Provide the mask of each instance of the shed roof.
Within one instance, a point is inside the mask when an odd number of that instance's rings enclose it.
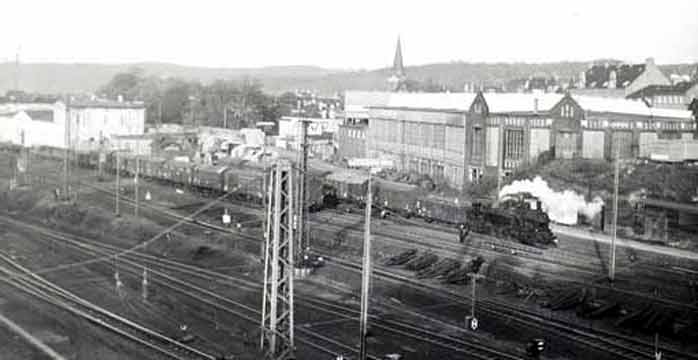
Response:
[[[608,98],[585,96],[573,96],[573,98],[585,111],[614,113],[623,114],[672,118],[684,120],[692,120],[692,113],[687,110],[656,108],[649,107],[644,101],[613,98]]]
[[[467,111],[470,107],[477,93],[395,93],[390,96],[387,107],[411,108],[420,109],[455,110]]]
[[[546,112],[553,108],[563,97],[563,94],[546,93],[542,94],[524,93],[484,93],[483,95],[490,113],[523,113]]]

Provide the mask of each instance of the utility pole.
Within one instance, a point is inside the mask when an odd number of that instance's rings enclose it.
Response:
[[[300,174],[299,188],[298,219],[298,233],[299,253],[304,254],[310,247],[308,234],[304,233],[307,227],[307,198],[306,194],[308,165],[308,144],[307,140],[308,126],[310,120],[306,119],[301,119],[301,136],[302,142],[301,146],[300,161],[301,168],[299,172]]]
[[[616,246],[617,229],[618,211],[618,204],[619,182],[619,168],[620,148],[620,144],[617,140],[616,144],[615,159],[614,186],[613,213],[613,230],[611,243],[610,256],[609,279],[612,283],[615,279]]]
[[[497,161],[497,192],[495,196],[495,203],[498,208],[499,204],[499,196],[501,191],[502,181],[502,170],[504,158],[504,154],[503,147],[505,142],[504,139],[504,132],[503,123],[502,119],[499,119],[499,134],[498,138]]]
[[[290,161],[281,160],[272,169],[269,184],[269,207],[265,244],[264,277],[263,301],[260,348],[265,352],[265,359],[285,360],[294,358],[294,330],[293,279],[294,275],[293,228],[293,173]]]
[[[372,178],[371,173],[374,168],[394,168],[393,162],[388,160],[372,159],[368,159],[349,159],[349,167],[360,167],[367,168],[368,172],[367,185],[367,194],[365,214],[362,274],[361,306],[360,323],[360,349],[359,360],[366,360],[368,351],[366,342],[368,333],[368,301],[370,294],[371,260],[371,235],[370,228],[371,224],[372,202]]]
[[[69,163],[70,145],[71,141],[70,136],[70,96],[68,95],[66,102],[66,106],[64,133],[65,150],[64,154],[63,175],[63,198],[68,200],[69,196],[68,191],[69,191],[69,187],[68,183],[69,179]]]
[[[134,214],[136,218],[139,216],[139,178],[140,164],[140,160],[138,156],[136,156],[136,167],[134,181],[134,189],[135,203]]]
[[[120,216],[119,202],[120,200],[120,157],[118,148],[115,152],[116,156],[116,181],[115,202],[115,213],[117,217]]]
[[[370,230],[372,205],[371,170],[369,167],[368,171],[367,194],[365,214],[365,225],[363,251],[362,278],[361,306],[360,323],[360,353],[359,360],[367,360],[367,342],[366,344],[368,329],[368,301],[370,293],[371,258],[371,234]]]

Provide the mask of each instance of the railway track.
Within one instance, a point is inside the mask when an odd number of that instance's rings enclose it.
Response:
[[[198,359],[215,360],[214,356],[189,346],[120,316],[85,300],[35,274],[15,261],[5,254],[0,254],[0,259],[10,266],[0,266],[0,272],[5,274],[3,280],[20,290],[54,305],[94,324],[139,344],[169,358],[180,360],[194,360]]]
[[[651,346],[635,339],[619,337],[615,334],[604,334],[606,340],[596,338],[594,334],[579,334],[579,330],[575,330],[573,327],[568,327],[567,332],[569,337],[580,336],[575,341],[586,344],[593,347],[606,349],[607,346],[615,346],[616,350],[615,354],[622,358],[632,359],[636,358],[640,359],[648,357],[651,352],[646,350]],[[536,315],[534,316],[525,312],[520,309],[510,309],[508,313],[503,310],[502,304],[493,304],[497,307],[489,310],[494,314],[499,314],[498,316],[519,317],[523,322],[525,318],[532,322]],[[539,319],[540,326],[550,327],[552,325],[548,319]],[[685,355],[678,352],[674,352],[675,358],[684,358],[695,359],[695,356],[681,357]],[[554,327],[562,331],[566,325],[562,324]],[[664,349],[666,354],[670,354],[673,350]],[[395,279],[398,281],[404,282],[411,279]],[[457,297],[453,300],[464,300],[464,297]],[[431,292],[437,290],[442,291],[438,289],[427,289]],[[386,276],[387,272],[379,276]],[[500,308],[499,313],[495,308]],[[523,315],[530,315],[529,317]]]
[[[262,286],[250,279],[227,275],[198,267],[146,254],[133,252],[119,257],[120,269],[130,276],[138,278],[143,267],[147,266],[153,282],[198,300],[209,306],[258,324],[259,311],[246,305],[233,301],[214,292],[192,284],[165,272],[166,271],[207,280],[217,283],[234,284],[235,288],[251,291],[261,291]],[[444,351],[470,355],[475,359],[501,359],[508,360],[521,359],[521,356],[490,348],[483,345],[443,335],[436,331],[426,329],[396,320],[385,320],[373,315],[372,321],[381,331],[434,346]],[[62,234],[11,219],[0,217],[0,221],[27,228],[58,240],[75,248],[87,252],[92,256],[108,256],[121,253],[124,249],[111,245],[103,244],[83,238],[73,239]],[[297,295],[297,304],[311,311],[319,311],[344,319],[358,318],[358,309],[333,303],[305,295]],[[320,346],[317,341],[329,343],[336,348],[356,353],[357,349],[345,345],[316,332],[298,326],[297,332],[316,340],[311,341],[305,340],[305,344],[313,347]],[[325,348],[323,351],[333,354],[339,353]],[[244,310],[231,310],[230,306]]]
[[[597,330],[593,333],[573,327],[563,322],[547,318],[529,310],[493,300],[479,299],[478,302],[480,311],[484,311],[499,317],[512,319],[525,325],[556,330],[557,334],[566,337],[573,341],[601,350],[613,353],[620,359],[633,359],[637,360],[653,358],[654,345],[634,338],[601,330]],[[464,306],[470,306],[470,299],[458,293],[425,283],[421,281],[396,274],[376,265],[374,269],[374,275],[385,280],[401,284],[407,284],[422,291],[440,296]],[[693,360],[698,359],[698,354],[687,354],[672,348],[665,347],[660,349],[667,356],[672,359],[688,359]],[[361,265],[351,261],[339,259],[331,259],[327,261],[360,274]]]

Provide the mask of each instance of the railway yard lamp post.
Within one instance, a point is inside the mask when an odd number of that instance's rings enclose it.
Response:
[[[353,159],[349,160],[349,167],[358,167],[367,169],[367,193],[365,215],[365,226],[363,250],[362,279],[361,305],[360,322],[360,347],[359,360],[363,360],[367,359],[367,346],[366,342],[368,333],[368,302],[370,290],[371,260],[371,244],[370,225],[372,205],[371,172],[376,168],[389,167],[393,167],[392,161],[376,159]]]

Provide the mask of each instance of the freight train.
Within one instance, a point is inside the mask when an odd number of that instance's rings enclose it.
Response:
[[[534,246],[547,247],[556,245],[556,239],[549,227],[550,219],[538,206],[534,209],[521,199],[504,201],[495,207],[488,200],[468,201],[456,197],[446,198],[423,191],[417,186],[377,178],[372,182],[373,210],[376,215],[383,217],[397,217],[403,219],[417,218],[439,226],[458,228],[507,239]],[[104,172],[114,173],[118,171],[125,176],[135,176],[136,172],[143,179],[179,187],[185,187],[204,195],[217,196],[232,192],[231,199],[259,204],[263,201],[265,166],[247,161],[222,161],[215,165],[204,165],[170,159],[120,154],[117,162],[116,153],[106,154],[86,151],[75,153],[74,160],[81,168],[97,169],[101,167]],[[307,195],[310,213],[329,209],[339,209],[345,211],[363,211],[368,183],[365,173],[344,169],[335,171],[310,171],[308,178]],[[49,148],[40,148],[32,152],[44,158],[61,159],[65,150]]]

